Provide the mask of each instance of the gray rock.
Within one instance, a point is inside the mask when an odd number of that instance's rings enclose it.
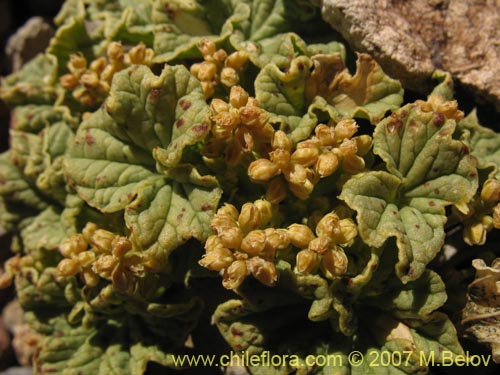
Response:
[[[428,92],[431,86],[430,78],[434,69],[443,69],[449,71],[462,84],[471,90],[478,100],[492,102],[500,112],[500,12],[500,0],[406,0],[323,0],[322,7],[323,18],[345,38],[353,49],[373,55],[388,74],[401,80],[406,87],[424,93]]]

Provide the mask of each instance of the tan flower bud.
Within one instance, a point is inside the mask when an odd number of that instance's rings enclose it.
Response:
[[[279,149],[284,150],[290,152],[292,147],[292,142],[285,132],[279,130],[274,133],[272,140],[272,146],[273,150],[275,150]]]
[[[320,155],[316,161],[315,166],[315,170],[321,178],[326,177],[331,175],[338,169],[339,165],[339,158],[335,153],[331,152],[327,152]]]
[[[218,248],[224,247],[223,246],[222,242],[220,239],[217,235],[210,235],[207,239],[205,243],[205,249],[206,253],[208,253]]]
[[[288,168],[286,168],[283,172],[285,179],[291,183],[297,184],[299,185],[305,183],[305,182],[308,178],[308,176],[307,169],[303,166],[301,164],[297,164],[293,163],[294,164],[290,164]]]
[[[86,250],[88,246],[87,242],[81,234],[76,234],[65,240],[59,245],[59,251],[64,257],[69,258],[82,252]]]
[[[68,69],[71,73],[77,77],[80,77],[85,71],[87,67],[87,62],[86,58],[82,55],[78,54],[73,54],[72,56],[71,54],[68,64]]]
[[[214,63],[205,61],[201,62],[203,63],[200,63],[198,74],[198,78],[200,81],[204,81],[208,82],[213,80],[215,77],[217,73],[217,67]]]
[[[111,64],[108,64],[103,70],[100,75],[100,78],[105,81],[109,83],[111,83],[113,77],[117,70],[117,67]]]
[[[357,155],[349,155],[344,157],[342,163],[342,167],[343,171],[347,173],[354,174],[361,172],[365,167],[365,162],[363,158]]]
[[[214,82],[210,81],[202,81],[201,84],[203,92],[206,98],[209,98],[213,96],[215,92],[215,88],[216,84]]]
[[[111,255],[102,255],[93,263],[92,268],[93,272],[104,278],[109,279],[113,271],[119,262],[118,258]]]
[[[99,84],[99,78],[96,72],[88,72],[88,73],[84,73],[80,78],[80,82],[87,88],[96,88]]]
[[[91,244],[97,248],[95,249],[101,252],[106,252],[108,253],[112,251],[112,242],[116,235],[106,230],[101,229],[97,229],[92,235],[90,241]]]
[[[118,42],[112,42],[108,45],[107,50],[107,55],[110,61],[114,64],[120,63],[123,61],[124,57],[124,50],[122,45]]]
[[[259,210],[255,204],[248,202],[243,205],[241,209],[238,221],[239,226],[243,233],[247,233],[257,228],[261,225],[261,216]]]
[[[352,139],[344,139],[344,140],[340,145],[338,148],[339,152],[342,157],[345,157],[353,155],[357,153],[357,144],[356,140]]]
[[[230,266],[233,261],[235,260],[232,253],[229,249],[223,247],[219,247],[203,256],[203,257],[199,262],[200,265],[208,269],[215,271],[220,271]]]
[[[200,68],[201,63],[195,63],[190,66],[190,73],[197,78],[199,78],[198,76]]]
[[[227,87],[231,87],[239,83],[239,76],[235,69],[229,67],[225,67],[221,70],[220,75],[220,81],[223,85]]]
[[[342,248],[336,246],[336,247],[326,252],[323,256],[323,265],[324,269],[334,277],[343,275],[347,271],[348,261],[347,257],[344,252]]]
[[[470,223],[464,227],[464,238],[465,242],[471,245],[483,245],[486,241],[486,236],[487,232],[483,224],[479,221]]]
[[[247,173],[252,181],[257,182],[263,183],[268,181],[279,173],[279,168],[269,160],[261,158],[254,161],[250,163]]]
[[[132,249],[132,243],[128,238],[121,236],[116,236],[113,240],[111,244],[112,248],[112,254],[117,257],[121,258],[128,252]]]
[[[265,260],[259,257],[252,257],[247,262],[247,267],[254,277],[262,283],[267,286],[274,286],[278,279],[278,273],[275,267],[274,263]]]
[[[315,238],[314,234],[308,226],[301,224],[294,223],[287,228],[287,235],[291,243],[295,246],[299,248],[304,248],[308,247],[309,242]]]
[[[256,255],[263,251],[266,245],[266,236],[264,230],[253,230],[246,235],[241,243],[240,247],[242,251],[250,255]]]
[[[211,56],[215,53],[216,49],[216,46],[214,42],[208,39],[204,38],[199,42],[199,48],[203,57],[207,56]]]
[[[321,255],[326,253],[331,247],[331,241],[329,238],[325,237],[317,237],[310,241],[308,245],[308,249],[315,252],[316,253]]]
[[[77,259],[64,259],[59,262],[59,263],[57,267],[57,272],[59,276],[64,277],[68,277],[76,275],[80,270],[79,264]]]
[[[232,249],[236,249],[240,247],[242,242],[243,236],[241,231],[235,224],[234,226],[220,227],[217,228],[217,233],[224,247]]]
[[[78,78],[72,74],[66,74],[62,76],[61,75],[60,82],[61,86],[65,89],[68,90],[72,90],[78,86],[79,82]]]
[[[335,133],[334,128],[324,124],[320,124],[316,126],[315,131],[316,138],[321,146],[332,146],[334,145],[336,140],[335,137]]]
[[[265,228],[264,232],[266,236],[266,242],[269,247],[275,250],[281,250],[285,249],[289,246],[290,242],[288,235],[286,230],[282,229],[270,228]]]
[[[316,252],[306,249],[298,252],[296,256],[296,268],[299,273],[312,273],[316,270],[319,265],[321,258]]]
[[[333,239],[336,243],[343,244],[351,244],[352,242],[358,234],[357,226],[355,222],[351,219],[341,219],[339,223],[340,227],[339,235]]]
[[[231,110],[223,112],[218,113],[217,115],[213,116],[213,120],[215,124],[230,131],[234,130],[240,123],[240,121],[239,116],[237,111],[233,109],[231,109]]]
[[[361,135],[354,138],[356,142],[357,148],[357,154],[360,156],[365,156],[370,150],[372,146],[373,140],[371,136],[364,134],[366,135]]]
[[[289,186],[289,190],[298,198],[302,200],[307,200],[314,189],[314,185],[310,180],[306,180],[301,184],[296,184],[290,183]]]
[[[267,189],[265,197],[270,203],[274,204],[278,204],[286,198],[287,194],[287,192],[286,187],[284,181],[280,178],[276,178],[278,179],[273,179],[270,183]]]
[[[270,153],[270,159],[276,166],[282,170],[288,167],[290,163],[291,157],[290,153],[288,151],[281,149],[276,149]]]
[[[84,268],[89,266],[94,262],[96,258],[96,254],[92,251],[85,251],[78,254],[77,258],[76,258],[80,266]]]
[[[236,108],[240,108],[243,107],[247,104],[249,98],[249,94],[240,86],[232,86],[230,92],[229,97],[229,101],[232,107]]]
[[[210,112],[212,116],[215,116],[221,113],[228,112],[230,108],[229,104],[222,100],[217,98],[213,98],[210,104]]]
[[[224,203],[222,207],[217,210],[217,216],[228,216],[234,220],[238,220],[239,214],[238,210],[237,209],[234,205],[228,203]]]
[[[246,277],[249,273],[246,265],[246,261],[242,260],[236,260],[224,271],[222,285],[227,289],[235,289],[239,287],[243,282]]]
[[[223,63],[226,59],[228,56],[226,51],[222,49],[220,49],[216,51],[212,54],[214,60],[220,63]]]
[[[92,287],[96,287],[99,282],[99,276],[95,274],[92,270],[88,269],[87,269],[82,272],[82,276],[84,281],[87,286]]]
[[[304,147],[298,148],[292,153],[291,158],[292,163],[301,164],[304,168],[315,164],[318,158],[319,154],[319,149],[315,145],[311,144],[311,147]]]
[[[259,128],[265,125],[269,119],[269,115],[266,111],[259,107],[246,105],[247,106],[239,108],[239,113],[241,121],[244,125],[251,127]]]
[[[481,192],[481,198],[484,202],[489,203],[495,203],[499,201],[500,199],[500,182],[496,179],[487,179],[483,185]]]
[[[233,68],[237,70],[241,69],[248,59],[248,55],[246,52],[242,51],[237,51],[232,53],[226,58],[225,63],[226,66]]]
[[[152,61],[151,60],[154,55],[154,51],[148,48],[146,48],[145,44],[141,42],[130,50],[127,55],[130,64],[137,64],[150,65]]]
[[[84,106],[89,107],[90,107],[96,104],[96,98],[94,94],[87,89],[83,87],[80,87],[73,91],[73,96],[78,102]]]
[[[264,226],[265,225],[266,225],[272,220],[273,216],[273,209],[272,205],[268,200],[264,199],[259,199],[254,202],[255,206],[257,207],[260,214],[260,225]]]
[[[257,139],[262,142],[269,143],[274,135],[275,131],[272,125],[268,123],[265,123],[264,126],[256,128],[251,128],[252,133],[256,139]]]
[[[345,119],[336,124],[334,128],[335,136],[336,140],[341,140],[350,138],[356,133],[358,129],[358,125],[356,124],[355,120],[351,119]]]
[[[500,204],[498,204],[494,207],[492,216],[493,220],[493,225],[496,229],[500,229]]]
[[[243,152],[250,152],[253,150],[254,146],[254,138],[247,127],[238,127],[235,132],[234,135],[234,140],[235,144],[237,142],[241,148]]]
[[[93,72],[98,73],[96,74],[101,74],[107,64],[106,58],[101,56],[101,57],[98,58],[91,62],[89,69]]]
[[[325,237],[331,239],[336,238],[340,233],[341,228],[340,225],[340,220],[338,216],[335,212],[330,212],[324,216],[318,223],[316,227],[316,232],[317,236]]]

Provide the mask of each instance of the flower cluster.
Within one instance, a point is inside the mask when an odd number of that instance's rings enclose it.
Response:
[[[144,275],[145,269],[141,256],[134,252],[131,241],[127,238],[99,228],[94,223],[88,223],[81,234],[76,234],[59,244],[59,250],[65,259],[60,261],[57,267],[59,277],[68,277],[80,274],[85,284],[89,286],[96,286],[101,278],[112,282],[113,286],[118,290],[132,295],[137,287],[137,281]]]
[[[266,152],[269,148],[270,143],[275,131],[271,124],[269,124],[269,113],[258,106],[258,101],[250,96],[244,89],[239,86],[233,86],[230,91],[228,102],[216,98],[211,101],[210,109],[212,125],[211,130],[211,137],[205,141],[205,146],[202,153],[209,158],[216,158],[224,155],[225,161],[230,165],[234,165],[238,164],[245,153],[257,152],[258,153]]]
[[[287,248],[289,244],[288,237],[285,230],[272,228],[261,229],[269,223],[273,215],[273,208],[269,201],[261,199],[252,203],[248,202],[243,205],[240,213],[232,204],[226,204],[218,210],[211,222],[211,227],[216,233],[208,238],[205,244],[206,254],[199,262],[202,266],[215,271],[221,271],[223,276],[222,285],[228,289],[234,289],[241,285],[247,276],[251,274],[262,283],[269,286],[275,285],[279,277],[274,264],[276,252]]]
[[[353,118],[339,121],[334,127],[323,124],[316,125],[315,134],[312,138],[299,142],[293,147],[291,140],[283,131],[276,131],[272,143],[272,150],[269,154],[269,158],[260,158],[252,162],[248,168],[248,174],[253,181],[259,183],[266,183],[278,175],[282,175],[292,193],[299,199],[308,199],[319,179],[332,175],[341,166],[344,172],[354,174],[364,169],[366,163],[362,157],[369,151],[372,141],[371,137],[367,135],[353,137],[359,128]],[[276,203],[286,198],[285,182],[274,179],[269,186],[269,199]]]
[[[112,79],[115,73],[132,65],[137,64],[151,66],[154,55],[153,50],[148,48],[142,43],[132,48],[127,52],[119,42],[111,42],[107,48],[107,57],[102,56],[96,59],[89,64],[84,56],[79,54],[71,55],[67,66],[70,73],[63,75],[60,79],[61,86],[65,89],[72,90],[73,97],[80,103],[86,107],[92,107],[102,102],[107,96],[109,92]]]
[[[203,57],[204,61],[200,63],[193,64],[190,69],[191,73],[200,80],[205,95],[208,99],[213,96],[219,83],[228,88],[238,84],[240,80],[239,75],[248,59],[247,53],[241,51],[237,51],[229,54],[223,49],[218,49],[213,41],[206,39],[202,39],[199,44],[199,48]]]
[[[350,219],[340,219],[336,212],[331,212],[322,217],[317,224],[315,230],[316,236],[308,226],[301,224],[293,224],[287,228],[288,238],[293,245],[301,249],[296,256],[296,270],[300,273],[314,273],[319,268],[327,278],[334,278],[343,275],[347,270],[348,261],[343,249],[339,244],[346,245],[350,245],[358,234],[356,224]]]

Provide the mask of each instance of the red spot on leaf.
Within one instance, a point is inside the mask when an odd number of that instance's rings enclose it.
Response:
[[[243,332],[238,329],[234,327],[231,327],[231,334],[234,336],[242,336],[243,334]]]
[[[179,104],[181,108],[185,111],[190,108],[191,104],[191,102],[187,100],[183,99],[179,101]]]
[[[161,94],[162,90],[158,88],[153,88],[150,93],[150,96],[151,100],[156,101],[159,97]]]
[[[206,123],[201,123],[203,124],[199,124],[192,127],[192,131],[196,133],[204,133],[208,131],[209,127],[210,126]]]
[[[177,128],[179,128],[183,126],[184,124],[184,120],[182,119],[178,119],[175,124]]]
[[[428,204],[430,207],[434,207],[436,205],[434,201],[429,201]]]
[[[95,139],[92,135],[88,129],[87,132],[85,134],[85,143],[86,141],[87,145],[92,146],[94,143],[95,145]]]
[[[208,203],[204,203],[201,208],[203,212],[204,211],[207,211],[212,209],[212,205]]]
[[[440,127],[445,123],[445,117],[442,113],[438,112],[434,112],[433,117],[433,123],[435,126]]]

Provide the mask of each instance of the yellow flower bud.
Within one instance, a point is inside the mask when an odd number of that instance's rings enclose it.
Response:
[[[202,81],[201,84],[203,92],[206,98],[209,98],[213,96],[215,92],[215,88],[216,84],[212,81]]]
[[[290,191],[298,198],[302,200],[307,200],[312,192],[314,188],[314,184],[309,180],[305,180],[302,184],[296,184],[290,183],[289,186]]]
[[[246,52],[242,51],[237,51],[233,53],[232,53],[226,58],[225,63],[226,66],[233,68],[237,70],[241,69],[248,59],[248,55]]]
[[[351,156],[357,153],[357,144],[356,140],[350,139],[344,139],[344,140],[340,145],[338,148],[339,151],[341,156],[344,157]]]
[[[100,75],[100,78],[105,81],[109,83],[111,83],[112,79],[114,75],[117,71],[118,70],[117,67],[111,64],[108,64],[103,70]]]
[[[71,73],[77,77],[80,77],[85,71],[87,67],[87,63],[86,59],[83,55],[77,54],[73,54],[72,56],[71,54],[68,64],[68,69]]]
[[[78,79],[75,75],[71,74],[66,74],[62,76],[61,75],[60,82],[61,86],[65,89],[67,90],[71,90],[77,87],[79,83]]]
[[[190,66],[190,73],[194,76],[198,78],[198,76],[200,68],[201,63],[195,63]]]
[[[247,267],[254,277],[258,280],[265,285],[270,286],[274,286],[278,279],[278,274],[276,269],[274,263],[265,260],[259,257],[252,257],[247,262]]]
[[[489,203],[495,203],[499,201],[500,199],[500,182],[496,179],[487,179],[483,185],[481,192],[481,198],[484,202]]]
[[[109,279],[113,271],[119,262],[118,258],[111,255],[102,255],[93,263],[92,268],[93,272],[104,278]]]
[[[255,206],[257,207],[260,214],[260,225],[266,225],[272,220],[273,216],[273,209],[272,205],[268,200],[264,199],[259,199],[254,202]]]
[[[276,149],[270,153],[270,159],[276,166],[282,170],[288,167],[291,159],[290,153],[288,151],[281,149]]]
[[[202,266],[208,269],[215,271],[220,271],[225,268],[229,267],[234,260],[232,253],[229,249],[223,247],[219,247],[204,255],[202,259],[198,263]]]
[[[363,158],[357,155],[348,155],[343,158],[342,167],[343,171],[347,173],[354,174],[361,172],[365,167],[365,162]]]
[[[229,101],[232,107],[236,108],[240,108],[245,106],[247,104],[249,97],[248,93],[240,86],[232,86],[230,92],[229,97]]]
[[[372,146],[373,140],[371,136],[367,135],[360,135],[362,136],[355,137],[354,140],[356,141],[357,149],[357,154],[360,156],[364,156],[368,153]]]
[[[299,273],[313,273],[317,268],[322,258],[316,252],[306,249],[298,252],[296,256],[296,268]]]
[[[292,163],[301,164],[304,168],[315,164],[318,158],[319,154],[319,149],[312,142],[308,142],[307,145],[301,145],[306,142],[302,142],[297,145],[298,148],[292,153],[291,158]]]
[[[58,275],[64,277],[68,277],[76,275],[80,270],[79,264],[77,259],[64,259],[59,262],[59,263],[57,267],[57,271]]]
[[[261,216],[259,211],[256,205],[248,202],[243,205],[241,209],[240,214],[238,218],[238,223],[240,228],[243,233],[247,233],[259,227],[261,223]]]
[[[214,116],[220,113],[228,112],[230,108],[229,104],[222,100],[217,98],[213,98],[210,104],[210,111],[212,116]]]
[[[96,287],[99,282],[99,277],[91,270],[87,269],[82,272],[82,276],[84,281],[87,286],[92,287]]]
[[[330,275],[334,277],[343,275],[347,271],[348,261],[347,257],[344,252],[343,249],[338,246],[334,248],[327,251],[323,256],[323,267]]]
[[[212,56],[213,56],[213,59],[219,63],[221,63],[225,61],[227,57],[228,57],[227,52],[222,49],[218,49],[220,50],[215,51]]]
[[[80,78],[80,82],[87,88],[96,88],[99,84],[99,78],[96,72],[88,72],[88,73],[84,73]]]
[[[216,50],[216,46],[214,42],[208,39],[204,38],[200,41],[199,46],[199,48],[203,57],[208,56],[210,56],[214,54]]]
[[[91,238],[93,234],[98,228],[96,224],[91,222],[88,222],[85,226],[82,231],[82,235],[84,239],[87,243],[90,243]]]
[[[358,129],[358,125],[356,124],[355,120],[351,119],[345,119],[336,124],[334,128],[335,136],[336,140],[341,140],[350,138],[356,133]]]
[[[321,255],[326,253],[330,249],[331,245],[331,241],[329,238],[325,237],[317,237],[310,241],[308,245],[308,249],[315,252],[316,253]]]
[[[240,229],[235,225],[234,226],[220,227],[216,228],[218,235],[224,247],[232,249],[236,249],[240,247],[243,239],[242,233]]]
[[[332,212],[325,215],[318,223],[316,227],[316,234],[320,237],[324,237],[328,238],[332,240],[338,236],[341,230],[340,224],[340,220],[337,214]]]
[[[112,242],[116,236],[115,234],[106,230],[101,229],[97,229],[91,236],[90,243],[95,246],[97,251],[103,252],[107,252],[107,253],[112,251]]]
[[[466,225],[464,231],[464,240],[467,244],[472,245],[483,245],[486,241],[486,236],[487,232],[484,226],[481,222],[477,221]]]
[[[112,42],[108,45],[107,50],[107,55],[110,61],[115,64],[122,62],[124,58],[124,50],[122,45],[118,42]]]
[[[291,243],[295,246],[299,248],[306,248],[310,242],[315,238],[314,234],[308,226],[301,224],[294,223],[287,228],[287,235]]]
[[[94,262],[96,258],[96,254],[92,251],[85,251],[83,252],[78,254],[77,258],[76,258],[78,262],[81,267],[88,267]]]
[[[284,181],[280,178],[276,179],[273,179],[269,185],[267,189],[265,198],[271,203],[274,204],[278,204],[286,198],[287,194],[286,186],[285,185]]]
[[[106,58],[101,56],[101,57],[98,58],[91,62],[89,69],[93,72],[98,73],[96,74],[101,74],[107,64]]]
[[[213,120],[215,124],[221,127],[230,131],[234,130],[240,123],[238,112],[234,110],[228,110],[230,111],[221,112],[214,116],[213,115]]]
[[[269,118],[269,114],[261,108],[256,106],[252,106],[246,105],[246,106],[239,108],[239,113],[241,121],[244,125],[251,127],[258,128],[262,127],[266,124]]]
[[[321,146],[332,146],[334,145],[336,140],[335,137],[335,133],[334,128],[324,124],[320,124],[315,127],[315,135],[317,140]]]
[[[218,248],[224,247],[223,246],[222,242],[220,239],[217,235],[210,235],[207,239],[205,243],[205,249],[207,253],[208,253]]]
[[[270,228],[266,228],[264,231],[266,238],[266,244],[272,249],[277,250],[281,250],[286,249],[289,245],[290,241],[287,234],[287,231],[283,229]]]
[[[343,219],[339,221],[340,229],[337,237],[332,238],[336,243],[343,244],[351,244],[352,242],[358,234],[357,226],[355,222],[351,219]]]
[[[204,81],[208,82],[213,80],[215,78],[217,71],[217,67],[214,63],[205,61],[204,61],[200,64],[198,72],[198,78],[200,81]]]
[[[256,255],[263,251],[266,245],[266,236],[264,230],[253,230],[246,235],[241,243],[240,247],[242,251],[250,255]]]
[[[498,204],[494,207],[492,216],[493,220],[493,224],[494,228],[499,229],[500,229],[500,204]]]
[[[292,147],[292,142],[285,132],[278,130],[273,135],[272,142],[272,146],[273,150],[281,149],[282,150],[290,152]]]
[[[249,273],[246,264],[245,260],[235,260],[229,267],[224,270],[222,285],[227,289],[235,289],[239,287],[243,282],[245,278]]]
[[[223,85],[227,87],[231,87],[239,83],[239,76],[235,69],[234,69],[230,67],[225,67],[221,70],[220,75],[220,81]]]
[[[112,248],[112,254],[117,257],[121,258],[128,252],[132,249],[132,243],[128,238],[121,236],[116,236],[113,240],[111,244]]]
[[[338,169],[339,165],[339,158],[335,153],[331,152],[327,152],[320,155],[316,161],[315,166],[315,170],[321,178],[326,177],[331,175]]]
[[[256,139],[260,140],[262,142],[269,143],[274,135],[275,131],[272,125],[268,123],[266,123],[262,126],[257,128],[251,128],[252,133]],[[266,114],[266,120],[264,121],[267,121],[268,116]]]
[[[254,161],[250,163],[247,173],[252,181],[257,182],[263,183],[268,181],[279,173],[279,168],[269,160],[261,158]]]
[[[71,255],[76,255],[86,250],[88,246],[88,244],[82,234],[76,234],[65,240],[59,245],[59,251],[64,257],[69,258],[73,256]]]

